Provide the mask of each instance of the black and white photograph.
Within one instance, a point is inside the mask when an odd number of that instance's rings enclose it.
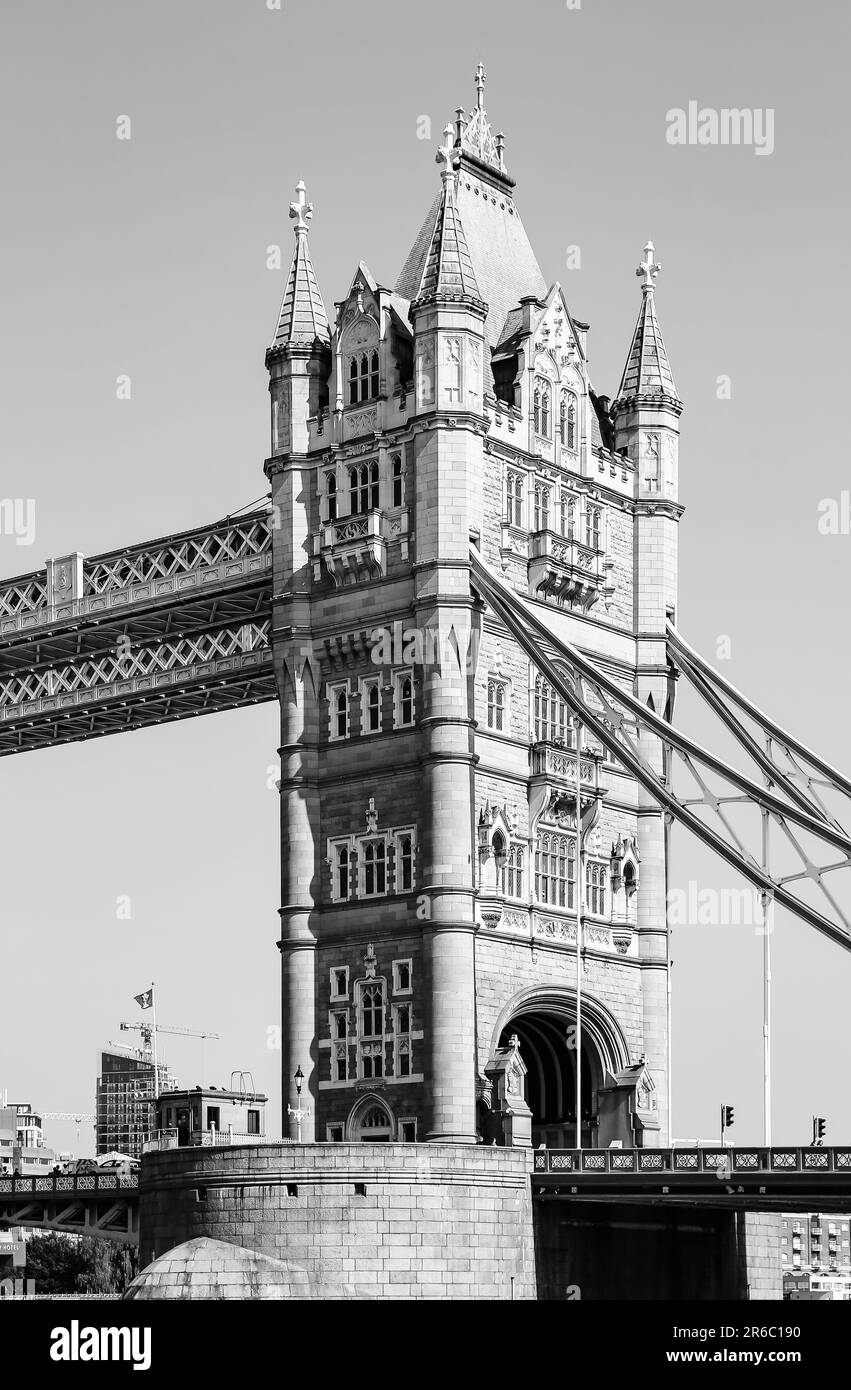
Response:
[[[851,475],[843,425],[849,377],[847,85],[851,16],[837,1],[433,0],[427,6],[335,0],[4,0],[0,25],[3,195],[0,356],[0,1321],[15,1374],[166,1373],[238,1374],[242,1343],[281,1325],[253,1303],[291,1301],[315,1343],[314,1303],[565,1303],[558,1334],[604,1358],[616,1325],[649,1376],[677,1362],[827,1368],[836,1315],[803,1305],[851,1300],[851,744],[844,609],[851,559]],[[514,1331],[535,1336],[535,1311],[524,1308]]]

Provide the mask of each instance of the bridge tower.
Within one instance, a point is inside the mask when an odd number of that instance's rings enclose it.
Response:
[[[678,502],[679,418],[682,412],[655,309],[655,282],[661,266],[649,241],[636,274],[641,280],[642,302],[613,411],[616,451],[625,452],[634,465],[636,485],[634,511],[636,580],[634,594],[634,619],[636,642],[636,695],[657,714],[672,718],[673,698],[666,648],[666,619],[676,620],[678,527],[683,508]],[[642,788],[639,798],[638,843],[646,891],[638,899],[644,1037],[649,1066],[668,1071],[668,1020],[669,954],[667,915],[667,849],[664,817],[653,797]],[[645,758],[658,774],[664,772],[660,742],[651,737],[638,740]],[[660,1108],[668,1109],[668,1095],[660,1095]]]
[[[272,450],[265,466],[272,487],[274,546],[272,647],[282,713],[281,780],[284,1115],[298,1066],[307,1077],[312,1115],[304,1134],[322,1141],[397,1140],[517,1143],[653,1146],[665,1140],[666,1049],[664,841],[634,779],[585,731],[580,748],[565,704],[478,592],[471,576],[471,549],[564,639],[594,658],[625,689],[665,699],[664,616],[675,592],[676,428],[679,405],[672,387],[652,390],[641,374],[660,340],[652,307],[653,264],[638,326],[638,381],[625,374],[614,412],[592,386],[588,366],[588,324],[574,315],[558,282],[547,286],[522,223],[501,135],[488,120],[479,64],[474,107],[457,110],[439,151],[440,185],[392,290],[360,260],[330,329],[308,252],[309,205],[302,185],[293,204],[297,247],[275,339],[267,354],[272,402]],[[582,1056],[576,1056],[577,908],[582,905]],[[641,442],[658,432],[660,468],[655,491]]]
[[[305,1140],[314,1139],[317,1091],[314,1002],[316,986],[316,908],[320,814],[319,789],[319,725],[317,681],[312,652],[311,579],[308,546],[315,517],[310,511],[314,477],[309,458],[308,419],[327,406],[327,381],[330,365],[330,329],[308,249],[308,224],[313,211],[300,180],[289,214],[295,221],[295,252],[273,340],[265,356],[270,379],[272,451],[266,466],[271,485],[273,561],[272,631],[270,636],[281,715],[280,778],[282,896],[281,900],[282,1012],[285,1023],[282,1033],[283,1076],[288,1083],[296,1066],[301,1065],[313,1103],[302,1127]],[[285,1115],[290,1092],[285,1085],[283,1107]]]

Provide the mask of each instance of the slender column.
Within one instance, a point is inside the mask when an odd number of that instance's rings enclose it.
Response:
[[[280,797],[281,825],[281,937],[279,944],[282,960],[282,1122],[287,1125],[287,1106],[295,1100],[294,1074],[300,1065],[305,1077],[306,1100],[311,1112],[301,1127],[304,1142],[314,1141],[318,1095],[318,1063],[315,1015],[316,983],[316,936],[314,926],[314,898],[316,888],[319,799],[315,718],[316,705],[312,664],[292,644],[286,649],[282,664],[281,722],[282,728]]]
[[[581,763],[582,723],[577,717],[574,721],[576,754],[575,759],[577,896],[576,959],[576,1148],[582,1150],[582,1074],[581,1070],[582,1054],[582,956],[584,900],[585,852],[584,846],[585,836],[582,823],[581,804]]]

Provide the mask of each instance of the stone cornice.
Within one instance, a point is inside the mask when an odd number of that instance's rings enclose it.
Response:
[[[643,499],[634,501],[631,508],[636,516],[653,516],[660,515],[676,521],[680,519],[685,510],[684,505],[671,500],[661,499]]]

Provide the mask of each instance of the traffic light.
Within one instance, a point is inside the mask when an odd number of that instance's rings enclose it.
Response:
[[[813,1116],[813,1135],[812,1146],[822,1145],[826,1131],[826,1121],[824,1117]]]
[[[722,1107],[722,1130],[731,1127],[734,1122],[734,1107],[730,1105],[726,1105]]]

